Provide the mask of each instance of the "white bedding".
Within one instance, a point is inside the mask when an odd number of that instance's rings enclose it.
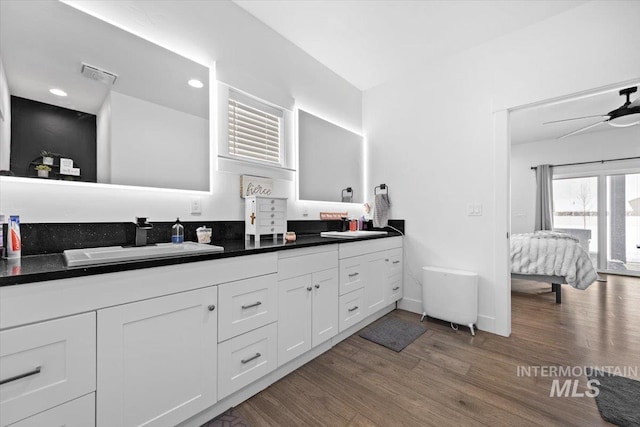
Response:
[[[563,276],[568,284],[578,289],[585,289],[597,279],[597,274],[587,252],[580,246],[577,238],[566,234],[548,231],[523,234],[514,234],[511,238],[511,273],[556,276]]]

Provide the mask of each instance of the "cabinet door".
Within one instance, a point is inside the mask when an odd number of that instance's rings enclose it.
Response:
[[[365,312],[365,317],[383,308],[386,304],[386,288],[385,284],[388,276],[388,255],[387,251],[382,251],[367,255],[366,262],[364,288]]]
[[[312,285],[311,274],[279,281],[279,290],[278,307],[279,311],[278,322],[278,362],[280,366],[311,349],[311,333]]]
[[[98,311],[97,402],[97,425],[101,427],[122,426],[173,426],[215,403],[216,398],[217,346],[217,287],[201,289],[119,306]]]
[[[91,427],[95,426],[95,393],[91,393],[84,396],[35,415],[13,424],[9,427],[36,427],[51,426],[74,427]]]
[[[337,267],[332,269],[319,272],[312,274],[313,289],[312,310],[312,346],[316,346],[334,336],[338,333],[339,319],[338,311],[339,303],[338,297],[339,283],[339,275]]]

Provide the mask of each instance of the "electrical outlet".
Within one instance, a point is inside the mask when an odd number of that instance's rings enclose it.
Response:
[[[470,216],[481,216],[482,214],[482,204],[478,203],[469,203],[471,204],[467,204],[467,215]]]
[[[200,198],[196,198],[191,200],[190,209],[191,214],[195,214],[197,215],[202,213],[201,201]]]

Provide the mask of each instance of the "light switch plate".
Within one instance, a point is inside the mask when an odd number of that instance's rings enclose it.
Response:
[[[201,202],[200,198],[196,198],[191,200],[190,210],[191,214],[200,214],[202,213]]]

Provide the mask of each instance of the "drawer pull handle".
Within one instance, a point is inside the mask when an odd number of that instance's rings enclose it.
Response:
[[[274,211],[275,209],[274,205],[273,207],[272,205],[271,210]]]
[[[393,291],[396,291],[400,289],[400,287],[398,286],[394,288],[393,287]]]
[[[15,381],[31,376],[35,375],[41,372],[41,366],[37,366],[36,368],[31,371],[11,377],[5,379],[0,381],[0,385],[1,385]]]
[[[354,306],[354,307],[347,310],[350,312],[352,312],[358,309],[359,308],[358,306]]]
[[[309,291],[313,290],[312,289],[311,285],[310,287],[309,285],[306,289]]]
[[[244,364],[249,363],[249,362],[258,358],[262,356],[261,355],[260,353],[256,353],[255,355],[247,359],[245,359],[241,360],[241,363]]]
[[[315,284],[315,288],[318,289],[320,288],[320,284]]]
[[[271,216],[271,218],[274,218],[275,214],[272,213]]]
[[[240,307],[243,309],[247,309],[258,306],[262,304],[260,301],[258,301],[254,303],[249,305],[244,305]]]
[[[393,264],[397,264],[401,262],[398,260],[392,262]]]
[[[275,200],[271,200],[270,203],[273,204],[275,203]]]
[[[276,223],[273,221],[271,221],[271,225],[274,225]]]
[[[214,311],[215,309],[215,305],[211,304],[213,305],[209,305],[208,308],[209,311]]]
[[[359,273],[357,272],[353,273],[352,273],[347,276],[351,277],[354,277],[359,275]]]

